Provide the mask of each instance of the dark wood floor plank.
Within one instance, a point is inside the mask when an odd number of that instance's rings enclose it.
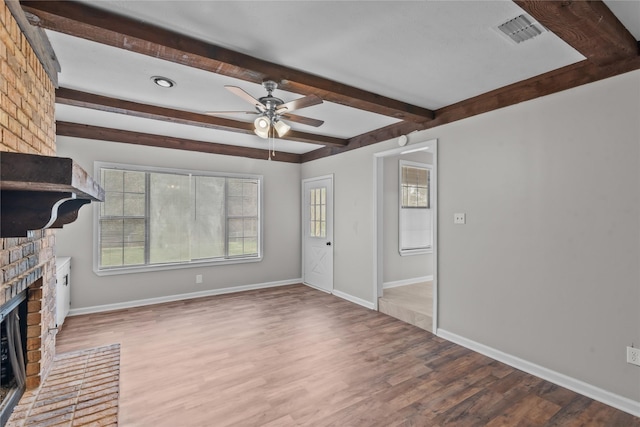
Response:
[[[116,343],[121,343],[120,424],[126,426],[309,426],[424,427],[504,425],[570,426],[579,425],[640,427],[639,419],[517,370],[395,319],[301,285],[294,285],[68,318],[57,340],[57,351],[62,352]]]
[[[453,425],[463,427],[476,427],[485,426],[490,420],[489,414],[496,410],[492,409],[502,405],[505,411],[510,403],[506,405],[502,394],[494,392],[486,388],[481,391],[473,395],[434,418],[435,422],[441,425]]]
[[[528,394],[518,401],[506,408],[497,416],[487,423],[487,427],[524,424],[533,425],[543,425],[559,411],[560,407],[552,403],[533,394]]]

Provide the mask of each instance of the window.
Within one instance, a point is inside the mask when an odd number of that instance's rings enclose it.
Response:
[[[430,168],[414,166],[407,164],[401,164],[401,192],[402,196],[401,203],[401,208],[421,208],[426,209],[430,208],[430,197],[429,193],[430,177]]]
[[[399,203],[399,250],[401,255],[407,255],[424,253],[430,251],[432,247],[432,232],[431,189],[431,165],[399,160],[399,187],[400,192]]]
[[[316,188],[310,190],[310,237],[325,238],[326,236],[326,187]]]
[[[97,220],[97,273],[108,274],[132,271],[182,267],[194,264],[257,261],[261,259],[261,176],[225,176],[185,170],[168,170],[105,164],[97,164],[101,184],[105,191],[105,202],[99,205]]]

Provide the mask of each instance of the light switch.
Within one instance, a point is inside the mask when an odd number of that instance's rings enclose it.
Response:
[[[466,222],[466,214],[464,213],[454,213],[454,224],[465,224]]]

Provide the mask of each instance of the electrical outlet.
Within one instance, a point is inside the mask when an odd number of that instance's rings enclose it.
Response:
[[[465,224],[466,222],[466,214],[464,213],[454,213],[454,224]]]
[[[196,275],[196,284],[200,284],[203,283],[203,276],[201,274],[197,274],[199,275]]]
[[[632,364],[639,366],[640,366],[640,348],[628,347],[627,348],[627,363]]]

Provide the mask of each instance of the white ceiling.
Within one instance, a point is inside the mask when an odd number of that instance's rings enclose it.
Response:
[[[620,21],[635,38],[636,40],[640,40],[640,0],[604,0],[604,2]]]
[[[525,43],[515,44],[496,30],[496,26],[524,12],[511,1],[133,1],[82,1],[90,5],[135,18],[230,49],[429,109],[436,109],[583,60],[582,56],[552,33],[547,32]],[[265,94],[262,86],[49,31],[49,37],[61,65],[60,86],[133,101],[191,111],[250,110],[251,106],[224,89],[224,85],[238,85],[257,98]],[[58,120],[208,141],[264,148],[264,141],[255,136],[173,124],[66,106],[58,106],[56,116]],[[295,113],[324,120],[325,124],[318,129],[292,123],[294,129],[337,137],[348,138],[395,123],[396,119],[326,102]],[[319,145],[278,141],[277,150],[299,153],[315,150]],[[607,2],[615,13],[629,14],[639,9],[640,2]],[[178,82],[176,87],[166,90],[153,84],[149,77],[164,75]],[[276,91],[275,95],[288,101],[302,95]],[[249,121],[252,117],[239,115],[232,118]],[[640,22],[640,12],[634,22]]]

